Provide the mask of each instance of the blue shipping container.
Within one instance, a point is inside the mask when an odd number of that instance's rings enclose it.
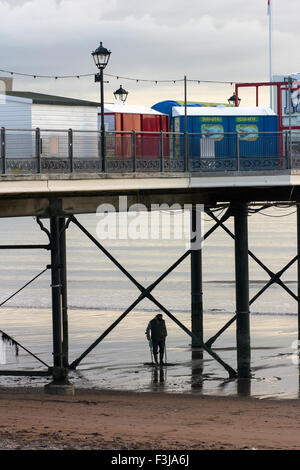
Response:
[[[202,108],[188,110],[187,123],[187,131],[189,135],[189,155],[191,158],[196,157],[234,158],[239,154],[240,157],[252,157],[279,156],[279,140],[278,127],[279,125],[278,116],[270,110],[263,108]],[[185,122],[184,109],[175,108],[175,114],[173,111],[172,126],[172,131],[185,133]],[[184,139],[180,138],[174,146],[174,156],[184,153]]]

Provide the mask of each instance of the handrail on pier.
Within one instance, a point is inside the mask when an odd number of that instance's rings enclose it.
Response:
[[[300,131],[281,131],[258,132],[255,126],[239,126],[238,132],[223,132],[220,127],[206,126],[198,133],[139,131],[106,131],[104,155],[102,155],[101,132],[96,130],[60,129],[16,129],[2,127],[0,137],[0,171],[3,175],[8,174],[70,173],[79,172],[101,173],[172,172],[187,172],[208,173],[223,172],[237,173],[247,171],[277,171],[300,168]]]

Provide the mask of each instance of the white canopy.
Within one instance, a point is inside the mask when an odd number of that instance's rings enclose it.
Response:
[[[161,113],[151,108],[145,106],[137,105],[130,105],[122,104],[118,102],[111,104],[104,104],[104,112],[107,113],[117,113],[138,114],[144,114],[159,115],[163,115],[163,113]],[[100,113],[101,112],[100,108],[98,108],[98,112]]]
[[[187,107],[187,115],[190,116],[251,116],[258,115],[256,116],[277,115],[271,108],[265,107],[206,107]],[[184,105],[179,107],[172,107],[172,115],[173,117],[185,115],[185,109]]]

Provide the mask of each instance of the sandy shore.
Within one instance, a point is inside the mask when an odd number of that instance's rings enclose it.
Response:
[[[183,449],[195,450],[208,449],[300,449],[300,417],[298,400],[283,400],[277,401],[230,397],[223,398],[219,397],[154,393],[139,393],[108,391],[95,391],[77,390],[75,397],[52,396],[44,394],[43,390],[7,389],[0,389],[0,449]]]

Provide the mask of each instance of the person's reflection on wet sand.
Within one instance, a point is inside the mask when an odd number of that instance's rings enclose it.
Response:
[[[156,389],[155,385],[160,385],[164,386],[165,382],[166,374],[163,367],[153,367],[152,374],[152,384]]]

